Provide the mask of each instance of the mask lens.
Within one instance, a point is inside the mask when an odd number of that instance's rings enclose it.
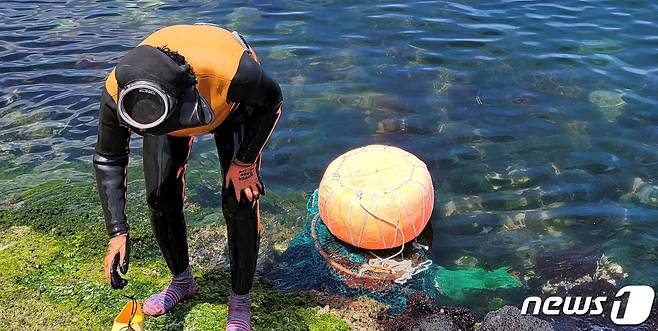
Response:
[[[138,88],[126,93],[123,99],[123,105],[125,113],[135,121],[141,124],[146,125],[153,123],[165,114],[165,102],[158,94],[145,88]]]

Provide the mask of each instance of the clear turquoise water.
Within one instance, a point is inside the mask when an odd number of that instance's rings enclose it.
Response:
[[[348,149],[372,143],[392,144],[413,152],[428,164],[436,190],[432,259],[439,265],[456,268],[459,257],[475,257],[480,265],[507,266],[526,274],[533,270],[537,256],[551,251],[593,249],[612,258],[630,275],[624,282],[658,285],[658,226],[658,200],[658,154],[657,69],[654,56],[658,41],[658,5],[648,1],[478,1],[353,2],[325,1],[246,2],[232,1],[3,1],[0,8],[0,192],[5,197],[41,181],[61,176],[87,182],[92,175],[89,164],[96,138],[98,99],[104,77],[122,55],[150,33],[169,24],[207,22],[238,30],[252,43],[264,65],[282,85],[286,101],[284,115],[265,152],[263,175],[271,191],[311,192],[318,184],[328,162]],[[211,177],[219,165],[211,137],[199,137],[194,146],[193,161],[206,168],[189,169]],[[141,140],[132,140],[133,161],[139,164]],[[629,194],[635,177],[645,182],[638,195]],[[211,193],[216,184],[189,189]]]

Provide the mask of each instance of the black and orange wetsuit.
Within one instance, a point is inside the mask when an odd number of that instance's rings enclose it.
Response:
[[[261,151],[276,123],[280,113],[282,98],[279,86],[261,67],[254,51],[239,35],[211,25],[178,25],[164,28],[147,37],[142,43],[156,47],[166,46],[184,56],[196,74],[198,91],[212,107],[215,117],[213,122],[204,126],[174,131],[164,135],[144,135],[143,160],[148,205],[151,213],[151,222],[157,241],[169,268],[175,276],[188,268],[189,261],[183,205],[185,185],[185,173],[193,139],[195,135],[214,134],[224,179],[233,159],[246,163],[260,162]],[[122,125],[116,112],[119,89],[113,70],[107,79],[102,93],[96,150],[94,161],[98,186],[108,233],[111,237],[129,231],[125,212],[126,200],[126,171],[128,162],[130,129]],[[259,241],[259,207],[243,198],[238,202],[232,187],[222,186],[222,208],[227,226],[231,262],[232,286],[234,293],[243,294],[250,290],[255,270]]]

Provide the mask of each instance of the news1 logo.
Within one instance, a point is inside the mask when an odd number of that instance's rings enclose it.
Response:
[[[618,325],[637,325],[642,323],[647,320],[651,312],[653,305],[655,293],[652,287],[644,285],[632,285],[623,287],[616,293],[610,314],[611,321]],[[543,300],[539,297],[532,296],[525,299],[523,303],[521,314],[526,316],[531,303],[535,303],[531,315],[537,315],[541,312],[545,315],[558,315],[562,314],[567,315],[599,315],[604,313],[603,303],[607,301],[609,297],[566,297],[552,296]],[[620,298],[627,294],[628,292],[628,300],[624,311],[620,311],[622,301]]]

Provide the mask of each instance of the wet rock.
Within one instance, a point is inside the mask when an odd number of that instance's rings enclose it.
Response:
[[[440,313],[444,314],[449,316],[454,326],[456,326],[458,330],[474,330],[476,319],[474,315],[468,308],[462,307],[441,307]]]
[[[601,255],[601,252],[589,251],[559,251],[557,252],[550,252],[537,257],[536,270],[543,278],[551,280],[573,280],[581,277],[585,275],[592,275],[597,268],[597,263]]]
[[[440,309],[434,300],[427,294],[421,292],[417,292],[411,295],[403,312],[396,316],[392,316],[389,310],[379,316],[379,322],[383,330],[411,330],[420,320],[439,313]]]
[[[547,295],[560,294],[560,293],[572,295],[572,291],[585,288],[590,284],[594,284],[600,281],[606,282],[612,286],[616,285],[618,281],[628,276],[620,265],[599,252],[592,250],[583,252],[567,251],[551,252],[538,257],[536,270],[538,275],[547,282],[542,286],[542,292]],[[593,292],[595,296],[601,295]]]
[[[323,307],[319,309],[318,313],[331,313],[347,322],[351,330],[376,330],[381,329],[377,321],[377,316],[384,312],[389,307],[373,299],[365,296],[354,299],[350,299],[346,297],[333,295],[323,292],[315,292],[314,296]]]
[[[418,292],[411,295],[404,311],[400,314],[394,317],[389,317],[387,312],[379,316],[379,323],[383,330],[472,330],[476,322],[475,317],[471,311],[464,307],[443,307],[439,308],[435,301],[428,295],[422,292]]]
[[[525,315],[521,315],[521,311],[517,308],[512,306],[505,306],[495,311],[490,312],[486,315],[480,326],[477,330],[482,331],[506,331],[510,330],[519,331],[534,331],[553,330],[551,324],[546,321],[540,319],[533,316]]]
[[[617,285],[617,281],[622,279],[628,277],[628,274],[624,272],[623,268],[617,263],[609,259],[607,256],[603,255],[597,264],[597,268],[595,272],[595,278],[598,280],[602,280],[607,282],[613,285]]]
[[[451,318],[445,315],[440,314],[436,314],[420,321],[413,329],[417,331],[430,331],[443,330],[448,331],[455,330],[459,330],[452,322]]]
[[[193,228],[190,233],[188,241],[189,243],[189,253],[191,266],[206,271],[220,268],[224,269],[229,267],[228,250],[225,224],[221,226],[210,226],[199,228]]]

